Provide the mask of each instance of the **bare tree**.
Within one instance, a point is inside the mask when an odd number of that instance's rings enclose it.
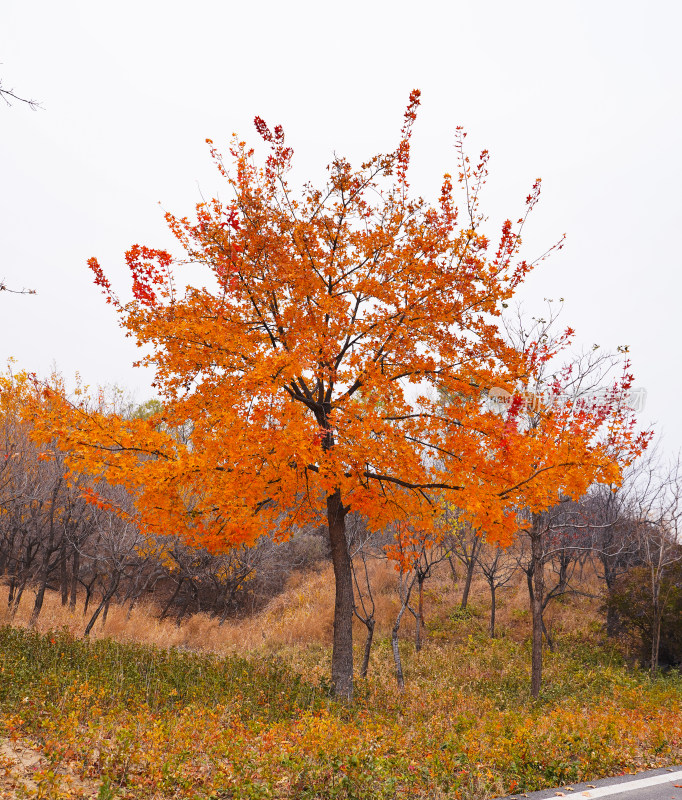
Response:
[[[458,510],[445,504],[442,517],[442,523],[449,532],[443,538],[452,572],[454,577],[455,573],[453,558],[459,561],[465,567],[465,576],[460,607],[463,612],[467,608],[471,586],[479,552],[484,540],[482,535],[469,522],[462,518]]]
[[[673,566],[682,560],[682,463],[679,453],[677,458],[667,466],[655,461],[647,463],[640,476],[636,504],[638,515],[638,531],[639,554],[648,575],[651,607],[651,668],[652,674],[658,670],[662,619],[671,595],[673,585],[665,580]]]
[[[416,569],[408,569],[400,571],[397,583],[397,589],[400,602],[400,606],[391,633],[391,642],[396,674],[396,679],[399,691],[403,691],[405,687],[404,677],[398,639],[401,623],[405,612],[409,605],[410,598],[416,579]]]
[[[411,595],[421,575],[423,580],[430,575],[433,567],[447,558],[449,554],[448,546],[428,534],[403,523],[396,523],[395,545],[385,548],[390,558],[395,561],[399,568],[397,587],[400,605],[391,633],[391,641],[398,687],[400,691],[404,690],[404,677],[398,639],[401,622],[407,609],[412,613],[416,621],[415,645],[417,650],[421,649],[421,615],[410,606]],[[407,537],[402,535],[408,531]]]
[[[346,531],[348,540],[354,589],[354,613],[357,618],[366,627],[366,634],[362,661],[359,674],[362,679],[367,675],[376,622],[376,608],[369,569],[368,562],[376,558],[385,557],[379,543],[382,535],[368,531],[364,518],[357,513],[351,513],[348,518]]]
[[[584,524],[589,531],[591,539],[591,556],[597,576],[604,582],[607,600],[606,605],[606,632],[608,637],[614,637],[619,633],[621,625],[616,605],[609,600],[617,586],[620,578],[637,563],[638,557],[637,528],[635,515],[630,505],[633,470],[628,470],[620,487],[595,486],[579,504]]]
[[[417,592],[417,607],[416,611],[408,602],[408,608],[415,619],[415,649],[418,654],[422,648],[422,637],[426,627],[424,615],[424,582],[433,575],[433,568],[450,556],[450,552],[446,543],[441,541],[431,542],[426,541],[419,556],[414,563],[414,567]]]
[[[499,545],[484,543],[479,549],[476,557],[480,568],[488,584],[491,597],[491,607],[489,629],[491,638],[495,638],[495,633],[497,598],[497,590],[509,583],[517,571],[518,563],[513,552],[508,548],[504,548]]]

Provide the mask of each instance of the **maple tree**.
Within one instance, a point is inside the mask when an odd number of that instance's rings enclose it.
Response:
[[[106,297],[119,313],[122,326],[149,352],[140,361],[154,367],[163,408],[146,419],[125,419],[105,408],[47,392],[34,419],[35,436],[55,436],[73,468],[124,486],[135,496],[139,525],[150,532],[181,534],[187,542],[217,551],[254,543],[264,532],[280,540],[304,524],[326,520],[336,580],[332,680],[336,696],[351,697],[353,681],[353,583],[344,522],[351,509],[367,518],[371,530],[407,519],[428,537],[436,502],[449,495],[472,523],[495,542],[510,542],[517,530],[517,507],[546,507],[548,493],[580,494],[593,480],[618,481],[619,468],[607,450],[617,438],[623,452],[635,436],[615,402],[608,412],[564,417],[547,409],[547,425],[533,429],[521,425],[522,398],[516,393],[556,351],[541,339],[525,349],[514,348],[499,327],[500,313],[533,265],[520,257],[521,230],[541,191],[536,181],[519,222],[505,221],[496,246],[483,233],[479,197],[487,176],[487,151],[474,166],[463,152],[464,133],[458,128],[456,145],[466,209],[460,216],[454,198],[456,182],[446,173],[436,204],[412,196],[409,184],[410,138],[420,98],[412,92],[397,149],[354,168],[342,157],[333,158],[326,185],[294,191],[287,182],[293,154],[279,125],[273,131],[257,116],[255,125],[269,152],[262,167],[246,143],[233,139],[228,167],[209,139],[212,155],[232,194],[228,202],[215,199],[198,204],[195,219],[165,215],[171,230],[185,251],[184,260],[206,268],[206,286],[176,287],[183,261],[165,251],[135,244],[125,256],[132,275],[133,300],[121,302],[96,258],[88,262]],[[515,398],[503,413],[493,413],[484,401],[492,387],[501,387]],[[606,423],[609,435],[598,442],[594,436]]]

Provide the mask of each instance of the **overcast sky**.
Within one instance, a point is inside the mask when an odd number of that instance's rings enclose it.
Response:
[[[319,180],[334,150],[356,162],[395,146],[410,89],[422,89],[422,105],[413,139],[413,187],[434,200],[444,171],[455,172],[454,127],[465,126],[469,151],[491,150],[491,174],[482,203],[495,228],[505,216],[517,217],[534,178],[543,177],[543,196],[527,230],[525,255],[534,257],[566,232],[567,247],[531,275],[521,294],[528,313],[541,312],[543,297],[565,298],[563,321],[576,329],[579,343],[612,349],[629,344],[637,385],[648,390],[643,425],[655,421],[669,453],[682,447],[680,359],[682,191],[682,46],[682,5],[670,1],[470,2],[250,2],[119,0],[115,3],[38,0],[3,0],[0,18],[0,76],[5,87],[41,102],[44,110],[0,105],[0,278],[13,288],[36,288],[37,296],[0,295],[0,360],[15,356],[19,366],[45,374],[54,361],[67,377],[78,371],[89,384],[116,383],[132,388],[140,402],[150,396],[150,376],[130,367],[138,352],[91,281],[85,260],[95,254],[123,295],[128,285],[122,255],[132,243],[171,248],[161,208],[188,215],[197,201],[222,190],[204,142],[208,136],[225,149],[233,131],[255,143],[254,114],[284,126],[300,179]]]

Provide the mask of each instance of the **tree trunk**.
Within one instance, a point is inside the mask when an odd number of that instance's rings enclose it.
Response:
[[[101,612],[106,608],[108,611],[108,606],[118,587],[120,576],[117,574],[110,588],[103,597],[99,605],[93,614],[84,632],[85,637],[89,636],[92,629]]]
[[[340,490],[336,491],[327,497],[327,511],[329,535],[335,578],[335,599],[332,662],[332,686],[335,697],[350,700],[353,694],[353,652],[352,623],[354,606],[351,563],[345,532],[345,521],[346,511],[343,506]]]
[[[188,610],[192,597],[190,593],[186,593],[184,601],[180,609],[176,618],[176,626],[180,627],[183,619]]]
[[[652,633],[651,662],[651,675],[655,676],[657,672],[658,668],[660,644],[661,622],[661,615],[655,612]]]
[[[392,631],[392,648],[396,672],[396,678],[399,691],[403,692],[405,687],[401,659],[399,649],[398,632],[400,621],[400,615]]]
[[[10,614],[12,618],[17,614],[18,610],[26,585],[28,577],[24,576],[15,591],[12,608],[11,607]]]
[[[457,572],[456,567],[453,561],[452,555],[448,555],[447,559],[450,567],[451,577],[454,585],[457,583]]]
[[[660,601],[660,595],[657,585],[654,583],[652,594],[653,594],[652,611],[652,621],[651,660],[650,670],[652,677],[656,674],[658,667],[660,644],[660,638],[662,618],[662,605]]]
[[[418,657],[422,646],[421,629],[420,621],[419,612],[414,610],[411,605],[408,605],[408,609],[414,617],[415,621],[415,651]]]
[[[91,583],[85,586],[86,591],[86,595],[84,603],[83,616],[86,616],[92,598],[92,594],[93,584]]]
[[[476,562],[476,555],[479,543],[478,540],[478,536],[473,540],[471,556],[467,564],[467,568],[462,598],[460,607],[462,611],[467,608],[468,600]]]
[[[47,541],[44,547],[43,557],[40,572],[40,585],[35,599],[34,606],[29,623],[29,627],[33,627],[36,623],[43,606],[45,592],[50,573],[50,559],[55,549],[54,545],[55,533],[55,511],[56,501],[62,481],[61,476],[55,486],[52,493],[49,518],[49,524]]]
[[[110,607],[111,597],[110,597],[105,604],[103,611],[102,618],[102,629],[105,627],[109,609]]]
[[[606,609],[606,631],[607,637],[612,638],[619,634],[621,626],[620,617],[616,608],[609,602]]]
[[[62,537],[60,549],[60,573],[61,595],[61,605],[65,607],[68,603],[69,597],[69,590],[67,566],[66,537],[62,533]]]
[[[418,614],[416,622],[416,626],[415,647],[418,654],[422,647],[422,632],[425,628],[423,600],[423,586],[426,576],[420,573],[417,577],[418,585]]]
[[[80,554],[76,546],[75,548],[74,546],[72,558],[72,570],[70,592],[69,607],[71,612],[75,612],[77,600],[77,592],[80,564]]]
[[[542,630],[550,652],[554,652],[554,642],[548,630],[544,621],[544,613],[541,617],[542,623]]]
[[[29,622],[29,627],[33,627],[36,623],[43,606],[45,592],[47,584],[47,576],[44,576],[41,582],[35,598],[34,607]]]
[[[176,587],[173,593],[162,611],[159,619],[162,620],[165,618],[171,606],[179,593],[182,586],[185,578],[181,577],[178,582]]]
[[[360,671],[360,677],[364,679],[367,675],[371,649],[373,639],[375,624],[374,619],[368,619],[365,623],[367,630],[367,634],[365,642],[362,665]]]
[[[544,568],[542,548],[542,536],[535,531],[531,531],[532,571],[532,591],[531,600],[532,622],[532,657],[531,680],[531,695],[535,698],[539,697],[542,677],[542,609],[544,590]]]
[[[490,624],[490,637],[495,638],[496,607],[496,587],[494,582],[490,582],[491,601]]]
[[[413,583],[412,581],[407,588],[402,604],[393,627],[391,639],[396,673],[396,678],[399,690],[401,692],[405,689],[404,677],[399,649],[398,635],[401,622],[404,612],[409,606],[409,601]],[[417,629],[419,628],[417,623]]]

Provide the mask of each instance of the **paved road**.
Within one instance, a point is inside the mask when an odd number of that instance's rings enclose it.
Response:
[[[526,794],[511,795],[509,800],[554,800],[558,797],[573,798],[573,800],[596,800],[607,797],[611,800],[682,800],[682,765],[669,769],[659,769],[633,775],[625,775],[601,780],[588,784],[578,784]]]

